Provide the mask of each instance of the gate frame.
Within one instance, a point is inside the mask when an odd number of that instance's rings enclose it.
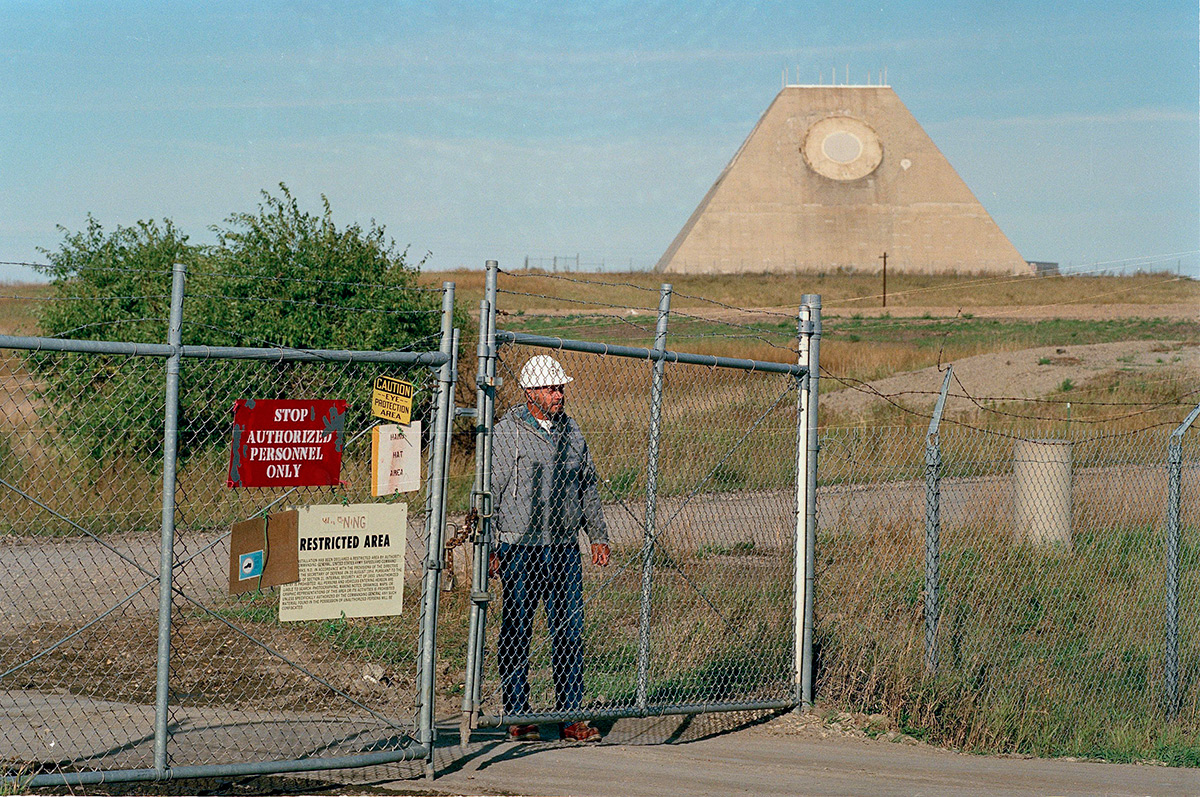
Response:
[[[662,284],[654,348],[613,345],[500,330],[496,329],[498,262],[490,259],[486,265],[485,298],[481,301],[477,373],[476,478],[472,493],[472,508],[478,518],[474,532],[471,600],[459,743],[469,745],[471,730],[520,723],[551,723],[564,719],[566,712],[511,715],[482,713],[483,665],[488,606],[496,597],[490,592],[488,568],[492,518],[491,463],[496,389],[502,382],[495,376],[499,342],[652,361],[654,370],[651,397],[650,466],[654,465],[658,437],[653,423],[661,406],[661,376],[667,362],[791,375],[797,380],[796,511],[793,599],[794,692],[788,700],[694,703],[654,706],[646,705],[643,677],[645,644],[639,643],[638,705],[570,713],[571,718],[610,719],[754,710],[806,709],[812,706],[814,599],[818,441],[818,387],[821,296],[817,294],[803,294],[797,322],[798,363],[794,364],[667,351],[666,336],[672,285]],[[641,617],[639,635],[644,638],[647,631],[645,601],[649,574],[645,550],[653,541],[644,537]],[[646,535],[652,529],[655,497],[653,483],[648,481]]]
[[[173,264],[168,344],[154,344],[0,335],[0,349],[166,358],[166,374],[163,449],[163,503],[160,549],[158,639],[153,768],[42,773],[30,777],[0,776],[0,786],[22,788],[273,774],[355,768],[424,759],[426,777],[433,776],[434,716],[437,606],[444,563],[442,549],[446,516],[446,482],[454,382],[454,344],[458,331],[453,329],[454,282],[444,282],[439,352],[371,351],[181,345],[182,309],[185,296],[186,265]],[[427,481],[426,522],[427,552],[424,567],[421,626],[418,647],[416,742],[397,750],[346,756],[167,767],[171,615],[173,606],[174,538],[180,366],[183,358],[309,362],[376,363],[439,367],[431,462]]]

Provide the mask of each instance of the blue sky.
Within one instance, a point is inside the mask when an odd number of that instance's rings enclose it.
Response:
[[[506,3],[0,2],[0,261],[43,261],[37,247],[55,248],[62,238],[55,225],[80,230],[89,211],[108,229],[144,218],[171,219],[200,243],[232,212],[254,211],[260,192],[286,182],[309,210],[326,194],[338,223],[377,221],[413,253],[431,252],[430,268],[480,267],[487,257],[516,268],[525,258],[576,255],[609,268],[653,265],[779,90],[785,68],[791,82],[845,81],[861,84],[887,68],[887,80],[1024,256],[1072,266],[1177,268],[1200,277],[1200,83],[1197,4],[1187,2],[719,2]],[[29,269],[0,264],[0,279],[30,279]]]

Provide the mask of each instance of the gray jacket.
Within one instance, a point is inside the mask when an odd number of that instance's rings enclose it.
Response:
[[[564,414],[554,422],[549,432],[543,429],[524,404],[508,411],[494,426],[492,456],[493,542],[526,545],[570,544],[576,541],[580,531],[585,531],[592,544],[606,543],[608,538],[597,486],[596,470],[582,433],[575,421]]]

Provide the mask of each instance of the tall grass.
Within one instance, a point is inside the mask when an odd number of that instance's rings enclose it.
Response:
[[[1170,719],[1162,709],[1162,560],[1155,528],[1111,526],[1077,537],[1071,553],[1013,544],[1011,536],[981,527],[961,530],[946,541],[942,551],[943,592],[937,675],[923,672],[923,550],[919,536],[879,523],[860,533],[825,534],[819,542],[821,596],[818,606],[818,690],[824,699],[863,711],[890,713],[908,730],[936,742],[974,750],[1096,757],[1118,760],[1158,758],[1195,765],[1200,759],[1200,691],[1192,685],[1180,716]],[[1200,650],[1193,641],[1185,647],[1183,670],[1194,674],[1200,666]],[[1182,632],[1194,641],[1200,619],[1193,601]],[[1200,547],[1194,539],[1184,546],[1183,561],[1197,564]],[[1186,569],[1184,591],[1200,586],[1194,566]]]

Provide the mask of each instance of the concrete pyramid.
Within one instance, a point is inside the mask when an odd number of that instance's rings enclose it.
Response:
[[[1033,271],[889,86],[786,86],[777,96],[656,265],[657,271],[687,273],[807,272],[843,269],[879,271],[885,251],[889,272],[1027,274]]]

